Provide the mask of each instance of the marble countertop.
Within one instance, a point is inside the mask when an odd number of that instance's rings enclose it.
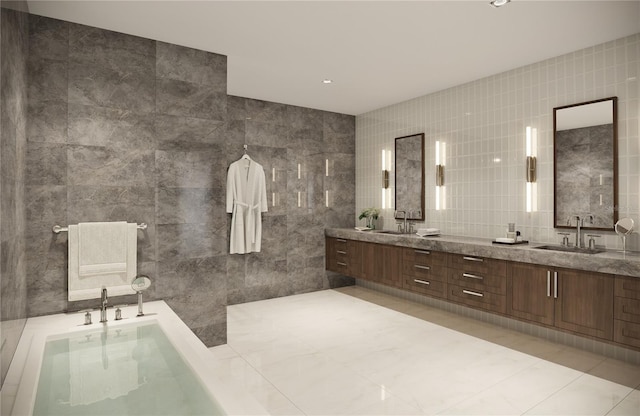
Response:
[[[491,239],[443,235],[430,237],[421,237],[414,234],[385,234],[385,233],[342,228],[328,228],[324,230],[326,236],[384,244],[417,248],[474,256],[494,258],[505,260],[590,271],[627,276],[640,277],[640,253],[634,252],[607,251],[595,254],[565,252],[537,249],[536,247],[549,244],[531,242],[527,244],[513,245],[493,244]]]

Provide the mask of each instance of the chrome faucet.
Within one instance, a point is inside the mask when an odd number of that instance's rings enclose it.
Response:
[[[567,222],[567,225],[571,225],[571,221],[576,218],[576,231],[575,248],[584,248],[585,244],[584,239],[582,232],[582,228],[584,225],[584,220],[589,218],[589,223],[593,225],[594,218],[595,218],[593,214],[589,214],[582,218],[578,215],[570,216]]]
[[[101,303],[100,322],[103,323],[107,322],[107,305],[108,301],[107,294],[107,289],[103,287],[102,290]]]
[[[396,213],[396,219],[398,219],[398,215],[401,211],[403,214],[403,226],[402,233],[407,233],[407,212],[404,210],[397,210]],[[399,226],[400,228],[400,225]]]

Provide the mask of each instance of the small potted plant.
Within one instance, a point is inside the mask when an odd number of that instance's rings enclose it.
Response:
[[[377,220],[379,215],[379,209],[371,207],[372,208],[369,208],[363,209],[359,217],[360,220],[365,219],[366,219],[366,227],[371,229],[375,229],[375,225],[374,220]]]

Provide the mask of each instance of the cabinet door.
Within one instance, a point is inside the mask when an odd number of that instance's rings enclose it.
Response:
[[[595,337],[611,340],[613,339],[613,295],[614,279],[611,275],[574,270],[558,269],[558,297],[556,301],[555,323],[557,327]]]
[[[391,286],[402,287],[401,273],[402,257],[402,247],[397,247],[365,242],[361,242],[361,278]]]
[[[553,273],[546,267],[521,263],[511,263],[509,269],[507,282],[508,297],[507,314],[516,317],[548,325],[554,325],[554,308],[555,300],[553,296]]]
[[[379,245],[378,249],[379,257],[382,261],[381,268],[381,283],[391,286],[398,287],[402,287],[402,247]]]

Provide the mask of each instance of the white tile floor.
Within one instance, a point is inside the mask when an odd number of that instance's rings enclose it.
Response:
[[[640,367],[535,338],[356,286],[237,305],[228,307],[228,345],[211,348],[213,359],[222,376],[232,378],[244,386],[271,414],[340,415],[344,414],[381,415],[640,415]]]

